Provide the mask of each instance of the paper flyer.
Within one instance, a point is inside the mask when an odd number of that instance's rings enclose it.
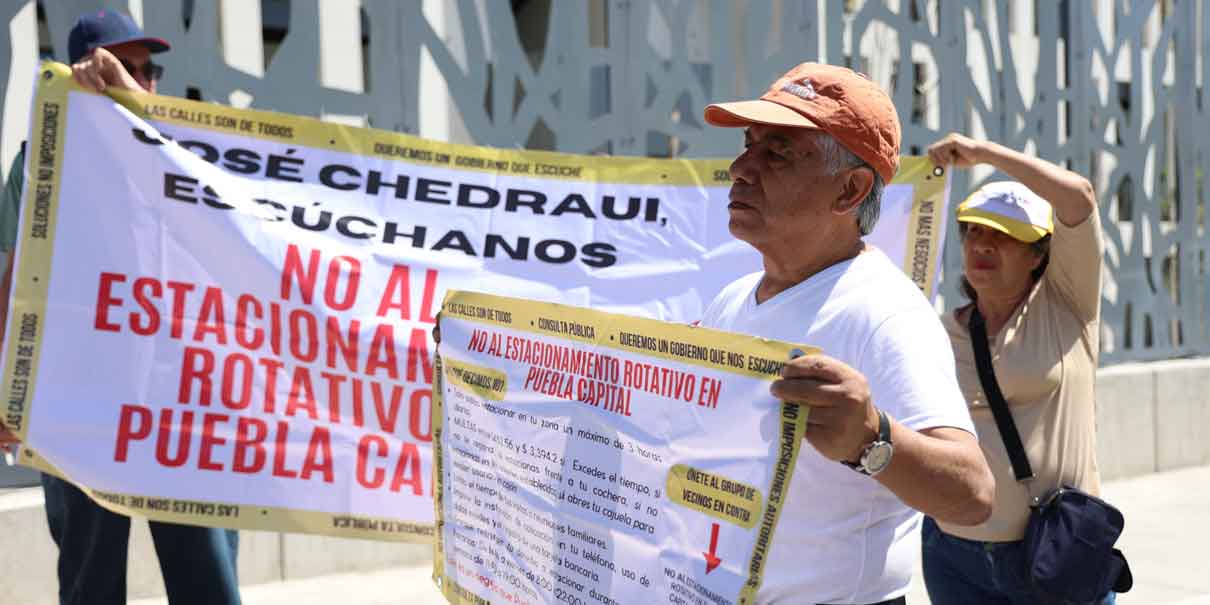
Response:
[[[554,304],[464,292],[450,292],[443,306],[438,396],[434,432],[437,526],[433,574],[450,603],[620,603],[745,604],[753,602],[806,424],[807,408],[774,400],[768,388],[789,358],[817,351],[807,346]]]

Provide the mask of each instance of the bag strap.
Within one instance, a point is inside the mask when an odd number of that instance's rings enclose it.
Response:
[[[968,325],[980,381],[998,429],[1007,451],[1017,482],[1030,481],[1035,476],[1028,460],[1013,418],[995,376],[986,331],[985,322],[976,305],[972,304]]]

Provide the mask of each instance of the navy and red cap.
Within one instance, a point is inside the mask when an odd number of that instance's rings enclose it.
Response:
[[[82,14],[70,32],[68,42],[69,62],[74,64],[97,48],[114,46],[120,44],[134,42],[142,42],[153,54],[170,50],[170,44],[163,39],[147,36],[130,17],[120,12],[108,9]]]

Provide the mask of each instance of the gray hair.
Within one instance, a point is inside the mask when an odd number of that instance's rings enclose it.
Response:
[[[879,218],[881,196],[885,186],[882,177],[867,163],[841,144],[832,135],[819,130],[815,134],[815,144],[823,153],[828,171],[834,174],[845,169],[855,167],[869,167],[875,177],[869,193],[854,210],[860,231],[863,236],[872,232]]]

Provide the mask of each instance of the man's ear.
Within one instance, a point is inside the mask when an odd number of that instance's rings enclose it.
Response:
[[[853,212],[860,203],[866,199],[874,186],[874,172],[867,166],[846,169],[840,195],[833,204],[833,212],[837,214],[847,214]]]

